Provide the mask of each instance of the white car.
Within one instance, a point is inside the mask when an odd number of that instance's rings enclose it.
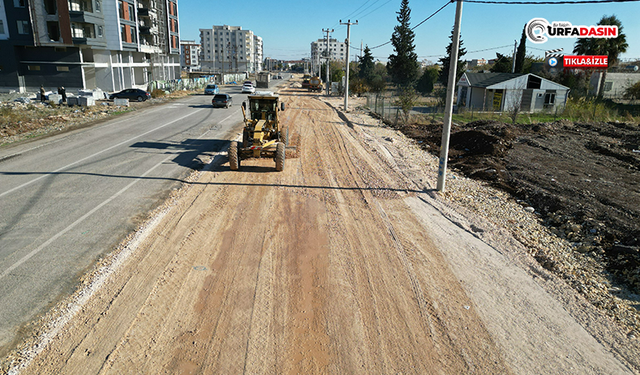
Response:
[[[242,93],[254,93],[255,91],[255,87],[251,84],[244,84],[242,88]]]

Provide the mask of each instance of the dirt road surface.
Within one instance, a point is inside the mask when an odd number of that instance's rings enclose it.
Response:
[[[284,120],[298,151],[289,153],[284,172],[275,173],[273,160],[245,160],[238,172],[230,171],[223,155],[216,156],[210,169],[200,172],[122,252],[128,254],[107,278],[76,306],[66,305],[71,313],[63,325],[59,320],[45,341],[29,346],[33,357],[21,374],[323,374],[386,374],[633,373],[625,359],[600,343],[526,272],[510,263],[508,257],[450,220],[428,202],[438,198],[413,184],[363,128],[345,122],[332,107],[305,92],[290,88],[281,93],[287,106]]]

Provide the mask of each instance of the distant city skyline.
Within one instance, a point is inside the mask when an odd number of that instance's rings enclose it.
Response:
[[[212,8],[210,0],[180,0],[179,8],[181,38],[199,41],[199,29],[220,25],[240,26],[262,37],[264,44],[264,57],[287,60],[310,58],[312,42],[325,37],[322,32],[323,28],[335,29],[330,36],[344,42],[346,35],[346,27],[340,25],[340,20],[359,20],[359,25],[351,27],[351,57],[359,56],[361,46],[375,47],[389,41],[394,28],[398,24],[396,17],[401,4],[401,0],[362,0],[349,2],[330,0],[323,2],[321,6],[311,6],[305,2],[285,0],[266,6],[264,2],[252,1],[216,3]],[[463,3],[462,24],[461,30],[463,45],[467,52],[463,59],[493,59],[496,52],[510,56],[513,52],[514,41],[519,41],[524,25],[533,18],[544,18],[550,21],[566,21],[576,25],[595,25],[604,16],[616,15],[621,21],[629,46],[627,52],[620,55],[622,61],[640,58],[640,2],[620,3],[548,5],[511,5]],[[428,60],[435,62],[444,54],[454,22],[455,2],[445,7],[441,12],[415,29],[415,45],[419,60]],[[542,57],[545,50],[564,48],[564,54],[571,54],[576,39],[552,39],[543,44],[527,43],[527,54]],[[411,9],[411,25],[415,26],[448,2],[429,2],[412,0],[408,2]],[[392,45],[388,44],[372,50],[373,57],[384,62],[393,51]]]

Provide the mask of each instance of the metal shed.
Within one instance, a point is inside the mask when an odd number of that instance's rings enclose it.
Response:
[[[457,84],[458,88],[457,104],[458,108],[463,107],[480,111],[508,111],[519,105],[521,112],[537,112],[546,111],[550,112],[561,111],[565,106],[569,88],[544,78],[532,74],[496,73],[475,73],[465,72]]]

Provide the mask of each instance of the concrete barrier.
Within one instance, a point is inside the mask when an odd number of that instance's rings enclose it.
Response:
[[[79,97],[78,98],[78,104],[81,106],[94,106],[95,104],[95,100],[93,97],[89,97],[81,96]]]
[[[49,103],[52,104],[60,105],[62,102],[62,95],[58,94],[49,94],[48,99]]]
[[[114,98],[114,105],[119,106],[124,106],[129,107],[129,99],[125,98]]]

